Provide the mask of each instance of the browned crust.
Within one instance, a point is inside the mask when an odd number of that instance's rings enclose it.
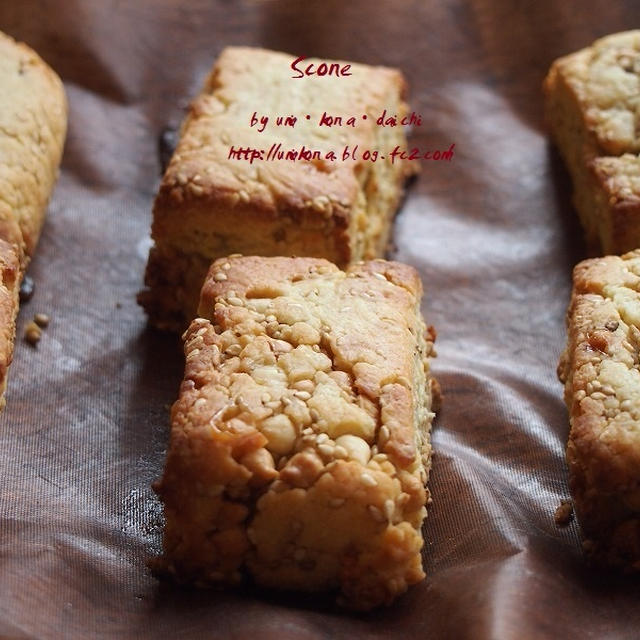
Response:
[[[599,561],[632,569],[640,569],[640,437],[638,409],[640,405],[640,372],[638,363],[640,307],[640,252],[632,252],[621,257],[609,257],[581,262],[574,270],[574,289],[567,317],[568,343],[559,364],[558,373],[565,386],[565,398],[569,410],[571,427],[567,449],[571,489],[577,515],[586,537],[585,547]]]
[[[625,154],[619,157],[599,157],[591,161],[588,165],[591,195],[598,213],[596,214],[601,221],[600,228],[601,246],[605,254],[626,253],[640,247],[640,158],[631,154]]]
[[[15,336],[15,323],[18,310],[18,297],[20,277],[20,264],[18,255],[14,246],[0,239],[0,381],[0,410],[7,403],[4,396],[7,384],[8,368],[12,361]]]
[[[429,493],[424,488],[430,466],[429,428],[432,419],[431,406],[438,387],[429,374],[428,358],[432,352],[434,332],[426,329],[420,315],[421,282],[414,268],[382,261],[354,265],[345,273],[324,259],[236,257],[214,262],[201,296],[200,313],[185,335],[186,370],[178,401],[173,406],[171,438],[165,473],[157,488],[165,506],[164,566],[180,580],[206,584],[240,582],[244,574],[265,587],[310,590],[338,590],[345,605],[364,610],[388,602],[424,576],[420,556],[422,541],[420,530]]]

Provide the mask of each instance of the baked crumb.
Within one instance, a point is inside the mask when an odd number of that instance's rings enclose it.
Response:
[[[39,327],[44,329],[48,326],[50,322],[50,318],[47,314],[41,313],[36,313],[33,319],[34,323]]]
[[[571,500],[562,500],[560,504],[555,511],[554,518],[555,524],[559,527],[565,527],[569,525],[573,519],[573,504]]]
[[[35,347],[40,340],[42,335],[42,330],[36,323],[32,321],[26,326],[24,336],[25,340],[30,344]]]

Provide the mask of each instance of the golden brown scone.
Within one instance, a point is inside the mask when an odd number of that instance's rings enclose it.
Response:
[[[236,257],[215,261],[203,287],[198,317],[185,334],[186,371],[178,399],[173,407],[170,445],[164,475],[157,488],[164,503],[166,521],[163,566],[180,580],[202,584],[240,583],[245,576],[265,587],[311,591],[336,590],[342,603],[361,610],[388,603],[424,576],[420,554],[423,543],[421,530],[429,495],[425,487],[431,464],[430,429],[438,388],[428,369],[435,333],[425,326],[419,311],[422,289],[418,275],[411,267],[381,260],[353,265],[345,273],[323,259]]]
[[[640,92],[640,30],[614,34],[596,41],[592,46],[557,60],[553,64],[544,83],[547,119],[554,140],[568,167],[574,185],[574,203],[583,225],[590,250],[599,253],[622,253],[640,247],[640,218],[636,180],[628,180],[639,168],[640,137],[638,133],[640,121],[638,96]]]
[[[145,278],[147,288],[139,297],[155,326],[182,330],[195,315],[201,286],[212,259],[238,252],[246,255],[323,257],[343,267],[355,261],[383,256],[389,241],[392,219],[400,201],[406,178],[419,168],[416,161],[379,159],[375,162],[363,160],[365,150],[391,151],[396,145],[407,148],[403,126],[381,127],[374,122],[384,111],[401,119],[408,112],[404,99],[407,84],[399,70],[351,63],[351,76],[292,78],[291,64],[296,56],[243,46],[224,49],[182,126],[180,142],[164,176],[154,205],[152,235],[155,245],[151,251]],[[269,150],[280,143],[280,149],[335,151],[337,160],[268,160]],[[229,158],[230,147],[264,149],[264,159],[252,161]],[[254,111],[270,118],[263,132],[249,124]],[[323,113],[343,118],[343,126],[318,126]],[[276,126],[276,117],[294,115],[297,119],[295,126]],[[344,147],[358,148],[358,160],[342,160]],[[358,120],[353,127],[345,123],[352,115]],[[309,59],[304,64],[318,64],[319,60]]]
[[[66,132],[67,106],[63,85],[58,77],[33,50],[0,32],[0,270],[2,274],[0,282],[0,408],[5,405],[4,394],[7,381],[7,370],[12,358],[15,333],[15,320],[18,309],[18,292],[21,279],[36,246],[44,220],[47,204],[56,180]]]
[[[44,220],[47,204],[57,178],[66,133],[67,117],[67,103],[62,83],[59,78],[34,51],[24,44],[17,42],[0,32],[0,237],[18,246],[24,268],[36,246]]]
[[[15,336],[15,324],[19,303],[18,299],[20,282],[20,266],[19,257],[15,247],[4,240],[0,240],[0,409],[4,408],[6,401],[4,396],[7,384],[8,368],[12,361]]]
[[[585,549],[599,561],[634,570],[640,569],[640,261],[640,251],[634,251],[620,257],[612,256],[584,261],[576,266],[574,273],[574,288],[567,316],[568,344],[559,364],[558,374],[565,387],[565,399],[569,410],[571,427],[567,449],[571,489],[576,513],[585,534]]]

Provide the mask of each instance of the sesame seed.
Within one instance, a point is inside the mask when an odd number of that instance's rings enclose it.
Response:
[[[50,319],[48,315],[43,313],[36,313],[33,319],[36,324],[41,328],[45,328],[49,325]]]
[[[367,509],[374,520],[380,523],[385,522],[386,519],[380,510],[376,506],[372,505],[368,505]]]
[[[26,327],[24,335],[25,340],[31,345],[35,347],[41,338],[42,334],[41,328],[34,322],[30,322]]]
[[[318,446],[318,450],[324,455],[329,456],[333,456],[334,452],[334,447],[328,444],[321,444]]]
[[[370,487],[374,487],[378,484],[374,477],[367,473],[362,473],[360,477],[361,480],[363,484]]]
[[[406,492],[402,492],[397,498],[396,500],[399,506],[403,506],[404,505],[409,501],[410,497]]]

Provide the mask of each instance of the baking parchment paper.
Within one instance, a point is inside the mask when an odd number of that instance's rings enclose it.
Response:
[[[554,509],[568,494],[563,451],[569,425],[554,368],[564,342],[564,322],[572,266],[585,255],[566,173],[548,142],[542,118],[541,83],[551,61],[605,34],[633,27],[640,15],[637,3],[596,0],[578,2],[485,0],[410,1],[274,0],[0,0],[0,29],[34,47],[63,78],[70,102],[70,127],[61,174],[31,273],[37,286],[33,299],[21,309],[18,335],[36,311],[47,312],[53,318],[36,350],[19,339],[10,373],[7,408],[0,416],[0,636],[15,638],[497,638],[636,638],[640,636],[639,580],[593,570],[584,565],[577,524],[561,530],[554,523]],[[160,545],[161,512],[149,485],[161,472],[168,433],[168,406],[175,398],[184,363],[178,338],[149,329],[134,297],[141,286],[148,243],[151,203],[162,171],[158,140],[179,125],[186,106],[221,49],[229,44],[262,46],[295,54],[398,66],[409,78],[411,106],[424,120],[412,133],[412,144],[425,149],[456,147],[451,163],[424,162],[396,223],[394,257],[419,268],[426,290],[423,314],[438,329],[436,371],[445,397],[434,428],[433,501],[425,527],[427,579],[388,608],[365,615],[344,614],[316,598],[294,598],[256,592],[196,591],[157,582],[145,565]]]

